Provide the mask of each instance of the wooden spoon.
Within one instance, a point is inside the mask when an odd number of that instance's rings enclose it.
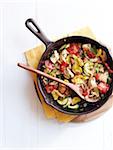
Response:
[[[58,78],[54,77],[39,70],[33,68],[24,64],[18,63],[17,65],[22,68],[29,71],[33,72],[37,74],[39,74],[43,76],[58,82],[63,84],[67,86],[77,93],[77,95],[78,95],[83,99],[89,102],[91,102],[91,101],[88,97],[84,97],[80,92],[80,88],[76,85],[71,83],[68,83]]]

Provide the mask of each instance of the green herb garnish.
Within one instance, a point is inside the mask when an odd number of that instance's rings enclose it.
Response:
[[[96,46],[93,46],[89,49],[95,54],[97,54],[97,50]]]

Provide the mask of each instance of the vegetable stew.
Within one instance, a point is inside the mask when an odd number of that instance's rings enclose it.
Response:
[[[82,95],[91,99],[93,101],[91,102],[96,102],[103,98],[109,89],[109,85],[112,81],[111,76],[112,71],[109,66],[106,62],[107,58],[105,51],[100,48],[96,48],[95,45],[78,43],[70,43],[62,46],[58,49],[54,49],[53,53],[49,55],[51,56],[46,60],[45,61],[43,67],[43,71],[46,73],[50,74],[50,75],[61,79],[65,81],[66,82],[70,82],[77,85],[79,88]],[[51,95],[56,102],[64,108],[71,109],[79,109],[81,108],[82,100],[77,95],[73,95],[73,91],[64,85],[60,83],[51,80],[44,77],[41,77],[43,81],[43,83],[47,93]],[[86,101],[83,106],[84,108],[88,106]]]

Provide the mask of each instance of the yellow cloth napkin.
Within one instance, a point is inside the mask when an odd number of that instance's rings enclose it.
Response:
[[[45,114],[47,118],[52,118],[50,119],[56,118],[58,121],[63,122],[69,122],[73,120],[74,121],[84,121],[92,119],[97,117],[98,116],[108,108],[110,107],[112,102],[113,102],[113,100],[110,100],[107,107],[105,105],[104,107],[106,108],[101,107],[101,109],[99,109],[96,111],[86,115],[68,115],[60,112],[53,108],[47,104],[45,102],[42,95],[39,90],[37,83],[36,74],[32,73],[32,75],[35,85],[39,98],[42,104],[42,106],[44,110]],[[29,50],[25,52],[25,55],[28,65],[34,67],[32,68],[37,68],[39,61],[42,55],[45,50],[45,46],[43,44],[39,46],[38,46],[35,48]],[[80,35],[89,37],[93,39],[95,39],[95,37],[90,28],[88,27],[84,27],[86,28],[83,28],[75,32],[68,34],[68,36],[76,35]],[[59,40],[61,38],[60,36]],[[67,35],[63,36],[64,37]]]

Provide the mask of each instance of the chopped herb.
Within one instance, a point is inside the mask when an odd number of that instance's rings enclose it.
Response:
[[[107,79],[107,83],[110,84],[111,82],[111,78],[109,76]]]
[[[65,44],[61,46],[59,50],[60,51],[66,49],[69,45],[70,44]]]
[[[97,50],[96,46],[94,46],[89,49],[93,52],[95,53],[93,54],[97,54]]]

